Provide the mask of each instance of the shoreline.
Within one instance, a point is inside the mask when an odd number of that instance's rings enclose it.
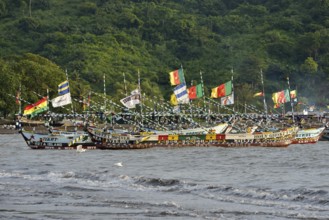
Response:
[[[5,134],[19,134],[19,131],[15,129],[11,129],[3,128],[1,126],[0,131],[0,135]]]

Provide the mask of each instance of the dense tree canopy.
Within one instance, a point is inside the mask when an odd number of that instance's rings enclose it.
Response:
[[[230,80],[233,72],[236,95],[240,103],[249,102],[261,106],[261,101],[250,97],[261,89],[260,70],[263,74],[267,101],[271,103],[271,93],[287,88],[286,78],[290,77],[291,88],[298,88],[298,95],[319,106],[326,106],[329,102],[327,84],[329,77],[329,1],[299,0],[193,0],[175,1],[154,0],[150,1],[132,0],[73,0],[69,1],[59,0],[0,0],[0,77],[0,110],[4,116],[17,110],[13,96],[21,85],[23,99],[33,102],[38,98],[37,94],[44,94],[48,88],[52,97],[56,96],[57,85],[66,78],[66,69],[71,83],[73,96],[77,99],[83,97],[90,91],[103,93],[103,75],[106,75],[106,90],[109,97],[116,102],[124,96],[123,73],[129,90],[137,87],[137,72],[141,74],[143,92],[150,97],[157,96],[162,99],[168,99],[173,90],[169,83],[168,72],[183,66],[187,82],[200,83],[200,72],[202,72],[207,95],[211,88]]]

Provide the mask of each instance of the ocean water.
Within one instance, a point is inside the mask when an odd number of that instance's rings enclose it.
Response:
[[[205,148],[157,148],[138,150],[115,151],[103,150],[91,150],[81,153],[71,150],[30,150],[18,133],[13,135],[0,135],[0,219],[145,219],[312,219],[329,219],[329,142],[321,142],[311,145],[292,145],[287,148],[224,148],[211,147]],[[122,167],[116,164],[122,162]]]

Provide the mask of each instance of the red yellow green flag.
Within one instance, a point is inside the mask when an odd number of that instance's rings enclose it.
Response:
[[[279,92],[277,92],[272,94],[272,99],[275,104],[278,103],[280,104],[285,103],[290,101],[290,97],[289,92],[288,90],[283,90]]]
[[[184,82],[185,80],[184,81],[184,76],[183,69],[181,68],[176,70],[175,70],[169,73],[170,79],[171,86],[172,85],[178,85]]]
[[[47,97],[44,97],[37,102],[33,104],[28,105],[24,108],[24,112],[23,115],[31,115],[31,117],[32,117],[44,111],[48,110],[48,106]]]
[[[229,81],[224,84],[222,84],[219,86],[218,87],[217,93],[218,93],[217,97],[222,97],[230,95],[232,92],[232,81]]]

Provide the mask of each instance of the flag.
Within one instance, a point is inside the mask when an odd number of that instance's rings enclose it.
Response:
[[[186,84],[184,83],[182,83],[180,84],[174,88],[174,94],[176,95],[177,101],[180,104],[185,104],[189,102],[189,99],[187,91]]]
[[[292,90],[291,92],[290,90],[290,98],[293,99],[297,98],[297,91],[296,90]]]
[[[131,95],[140,94],[140,93],[139,89],[136,89],[132,91],[131,94]]]
[[[280,102],[278,103],[283,103],[290,102],[290,97],[289,90],[287,89],[282,91],[281,90],[281,94],[278,101]]]
[[[54,108],[63,106],[72,103],[71,94],[70,96],[69,82],[66,80],[58,85],[58,94],[59,96],[51,100],[52,104],[52,105]]]
[[[199,98],[203,97],[203,91],[202,84],[198,84],[196,87],[196,92],[197,98]]]
[[[47,97],[44,97],[37,102],[33,104],[27,105],[24,109],[23,115],[31,115],[31,117],[32,117],[40,113],[48,110],[48,108]]]
[[[232,94],[221,98],[221,105],[230,105],[234,104],[234,94],[232,91]]]
[[[69,83],[67,80],[63,82],[58,85],[58,95],[64,95],[70,92],[69,87]]]
[[[120,100],[120,101],[123,105],[129,109],[131,108],[135,108],[137,104],[140,104],[140,94],[138,93],[139,94],[134,94],[126,97]]]
[[[67,94],[61,95],[51,100],[52,104],[52,105],[54,108],[63,106],[69,104],[73,103],[72,102],[70,93],[65,93]]]
[[[175,70],[169,73],[170,79],[170,81],[171,85],[178,85],[185,82],[183,70],[182,68]]]
[[[178,105],[178,102],[175,94],[172,94],[170,99],[170,103],[175,106]]]
[[[222,85],[218,86],[217,93],[218,94],[217,97],[222,97],[230,95],[232,92],[232,81],[229,81],[224,84],[220,84]]]
[[[276,103],[274,104],[278,103],[278,99],[280,92],[275,92],[277,93],[273,93],[272,96],[273,103]]]
[[[278,104],[282,103],[280,104],[285,103],[290,101],[290,99],[289,90],[283,90],[279,92],[277,92],[272,94],[272,99],[274,103],[280,103]]]
[[[197,86],[193,86],[189,88],[188,91],[189,99],[196,99],[197,98],[196,87]]]
[[[257,93],[256,93],[252,96],[255,97],[264,96],[264,93],[263,92],[259,92]]]
[[[20,91],[18,91],[16,95],[16,104],[19,105],[20,105],[21,101],[20,100]]]
[[[214,87],[216,88],[212,88],[211,94],[211,98],[218,98],[218,91],[217,93],[218,87]]]

